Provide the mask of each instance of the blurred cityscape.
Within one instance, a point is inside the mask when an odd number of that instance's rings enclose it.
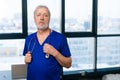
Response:
[[[7,16],[7,18],[5,17],[1,19],[0,20],[0,34],[3,33],[1,34],[6,33],[22,33],[22,15],[19,13],[15,13],[12,18],[8,18]]]

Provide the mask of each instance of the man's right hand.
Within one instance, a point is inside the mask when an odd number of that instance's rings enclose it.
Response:
[[[30,63],[32,60],[32,56],[30,52],[31,51],[28,51],[25,56],[25,60],[24,58],[25,63]]]

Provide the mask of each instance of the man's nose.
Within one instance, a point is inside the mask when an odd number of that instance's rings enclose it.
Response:
[[[40,20],[44,20],[44,16],[42,14],[40,17]]]

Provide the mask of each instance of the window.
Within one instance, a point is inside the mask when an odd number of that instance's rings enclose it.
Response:
[[[72,0],[65,0],[65,32],[92,32],[92,0],[74,0],[76,1]],[[75,6],[72,6],[73,5]]]
[[[88,71],[93,70],[93,72],[95,72],[99,69],[103,69],[103,72],[105,68],[111,69],[116,68],[116,69],[120,67],[120,58],[119,60],[120,54],[120,49],[119,51],[120,43],[119,39],[120,33],[120,28],[119,30],[120,22],[120,15],[119,7],[120,9],[119,3],[120,1],[118,0],[83,0],[75,0],[77,1],[71,0],[65,0],[65,14],[63,15],[65,18],[65,23],[63,29],[63,33],[68,37],[68,41],[70,46],[70,48],[72,55],[73,60],[72,67],[69,69],[64,69],[64,73],[73,74],[78,72],[79,73],[83,71]],[[75,73],[70,73],[69,71],[73,71]],[[92,7],[93,5],[93,9],[92,11]],[[73,5],[75,6],[70,6]]]
[[[99,35],[102,34],[100,35],[111,34],[120,34],[120,14],[119,16],[120,12],[119,10],[120,8],[120,4],[119,6],[120,0],[98,0],[98,26],[97,30]]]
[[[94,67],[93,63],[94,65],[94,44],[93,46],[94,42],[94,38],[86,37],[88,38],[68,38],[68,41],[69,45],[72,55],[72,67],[69,69],[64,68],[64,71],[69,71],[84,70],[93,69]]]
[[[26,21],[24,20],[27,18],[23,15],[26,15],[24,14],[24,10],[25,9],[21,8],[26,6],[23,4],[22,5],[22,0],[11,0],[13,1],[9,0],[0,0],[0,7],[1,5],[0,10],[1,11],[0,18],[0,38],[3,39],[18,38],[24,38],[27,34],[26,28],[26,24],[22,22]],[[23,19],[24,21],[22,21]]]
[[[94,69],[94,46],[95,48],[94,43],[95,45],[94,41],[95,41],[94,37],[91,37],[92,32],[93,34],[92,27],[92,0],[65,0],[65,23],[64,27],[63,32],[67,37],[68,35],[68,41],[72,55],[72,67],[69,69],[65,69],[65,68],[63,69],[65,74],[67,74],[67,71],[72,71],[87,70]]]
[[[118,0],[98,0],[98,21],[97,32],[98,36],[97,41],[98,39],[97,44],[97,66],[98,70],[100,68],[108,68],[119,67],[120,65],[120,48],[119,50],[120,44],[120,36],[119,38],[120,34],[120,14],[119,16],[120,12],[119,10],[120,8],[120,4],[119,6],[120,1]]]
[[[24,57],[22,55],[23,47],[24,43],[24,39],[22,38],[25,38],[27,34],[27,25],[26,21],[27,23],[26,17],[27,19],[26,12],[26,0],[0,0],[0,12],[1,10],[0,15],[0,80],[11,80],[11,65],[14,64],[20,64],[24,63]]]
[[[24,45],[24,39],[10,39],[12,40],[8,39],[6,40],[0,40],[0,70],[1,74],[3,70],[4,73],[4,71],[8,71],[8,73],[11,69],[11,65],[16,64],[23,64],[24,62],[24,58],[22,54],[23,49]],[[0,79],[5,77],[3,76],[1,76]],[[9,80],[10,78],[7,77]],[[6,75],[8,74],[9,75],[7,72]],[[4,78],[6,79],[6,77]]]
[[[98,47],[97,54],[98,54],[97,57],[98,58],[97,61],[97,66],[98,70],[100,68],[104,68],[119,67],[120,65],[120,48],[119,50],[120,46],[120,37],[116,37],[112,36],[110,37],[98,37],[98,42],[97,49]]]

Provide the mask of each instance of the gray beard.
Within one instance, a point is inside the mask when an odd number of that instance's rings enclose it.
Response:
[[[48,29],[48,25],[40,27],[37,27],[38,30],[44,30]]]

